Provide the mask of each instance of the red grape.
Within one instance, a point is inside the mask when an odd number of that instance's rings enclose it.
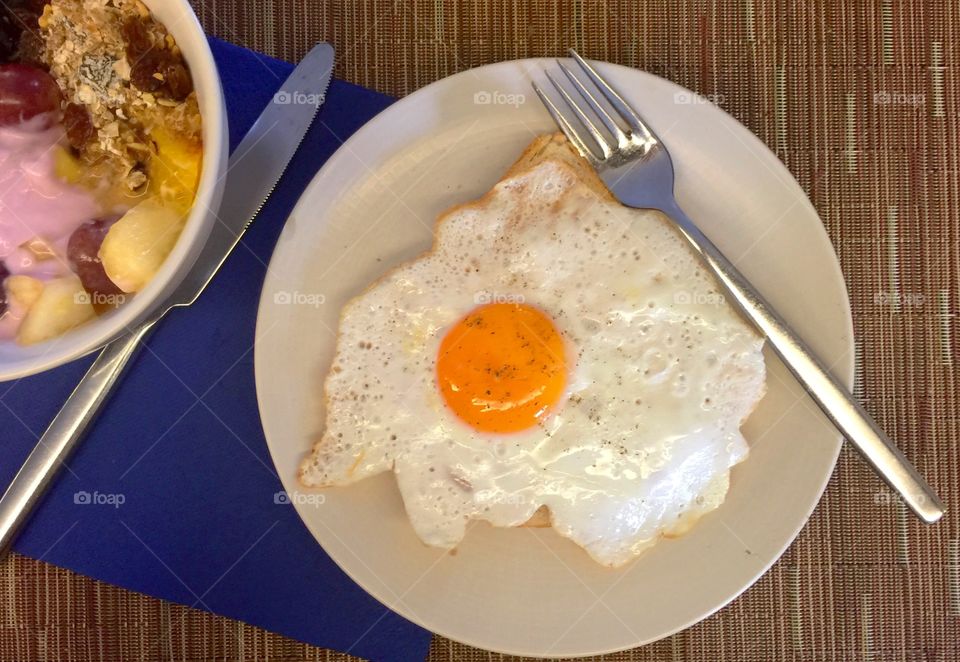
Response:
[[[73,270],[78,276],[86,290],[90,292],[105,294],[118,294],[122,291],[111,281],[105,272],[98,254],[102,243],[112,222],[104,219],[98,219],[85,224],[76,229],[68,241],[67,255]]]
[[[61,92],[55,80],[46,72],[35,67],[23,64],[0,64],[0,126],[17,124],[40,114],[60,110]]]

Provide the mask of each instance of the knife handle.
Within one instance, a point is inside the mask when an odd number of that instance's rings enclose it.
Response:
[[[3,495],[0,499],[0,560],[6,556],[16,535],[29,518],[34,508],[75,446],[83,437],[89,425],[106,402],[130,361],[136,354],[154,327],[155,321],[150,321],[133,332],[106,345],[48,427]]]

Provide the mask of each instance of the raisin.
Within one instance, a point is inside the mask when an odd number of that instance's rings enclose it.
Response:
[[[182,101],[186,99],[192,91],[193,87],[191,78],[186,68],[180,59],[172,57],[170,61],[165,68],[164,75],[164,81],[167,92],[171,99],[178,101]]]
[[[4,286],[4,280],[11,274],[1,259],[0,262],[0,317],[6,312],[8,304],[6,290]]]
[[[49,0],[14,0],[14,2],[9,3],[10,5],[23,8],[38,17],[43,13],[46,4],[48,4]]]
[[[39,33],[38,19],[42,12],[45,2],[41,0],[9,0],[5,2],[0,1],[0,63],[15,61],[33,65],[46,69],[46,65],[42,61],[43,43]]]
[[[148,52],[152,49],[153,45],[149,34],[148,27],[145,21],[139,17],[129,17],[124,22],[121,31],[125,44],[125,50],[128,62],[133,66]]]
[[[127,59],[131,66],[131,82],[137,89],[167,97],[177,101],[183,101],[193,90],[192,80],[181,56],[167,49],[164,44],[155,46],[151,37],[148,21],[139,17],[130,17],[124,22],[122,29]]]
[[[73,103],[68,103],[64,110],[63,121],[69,143],[75,150],[81,150],[93,137],[96,132],[89,114],[85,106]]]
[[[162,64],[161,58],[157,52],[152,50],[143,54],[132,66],[130,79],[133,85],[139,90],[152,93],[158,91],[163,85],[163,81],[153,74],[159,73]]]
[[[28,64],[46,70],[50,70],[44,58],[45,43],[36,30],[25,30],[21,33],[16,58],[21,63]]]
[[[108,278],[99,257],[99,251],[102,243],[111,225],[117,219],[99,219],[86,223],[75,230],[68,241],[67,256],[73,270],[77,275],[86,290],[92,293],[111,294],[118,294],[122,291]]]
[[[4,5],[0,5],[0,63],[12,61],[18,49],[23,27],[13,10]]]
[[[178,101],[183,101],[193,90],[192,80],[180,57],[166,50],[154,49],[144,54],[131,69],[131,82],[142,91],[152,93]]]
[[[3,31],[0,31],[0,63],[11,62],[16,52],[16,46],[9,41]]]

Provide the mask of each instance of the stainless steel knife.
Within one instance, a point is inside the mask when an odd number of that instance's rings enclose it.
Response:
[[[174,307],[190,305],[196,300],[224,262],[273,191],[305,135],[323,101],[332,76],[334,50],[329,44],[320,44],[311,50],[285,81],[272,102],[263,112],[230,157],[222,202],[213,228],[198,258],[184,279],[169,298],[161,303],[130,333],[106,345],[45,432],[0,500],[0,558],[6,555],[14,538],[59,469],[106,401],[125,369],[159,320]]]

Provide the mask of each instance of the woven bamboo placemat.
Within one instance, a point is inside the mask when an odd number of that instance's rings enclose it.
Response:
[[[332,42],[339,52],[339,77],[398,96],[465,68],[510,58],[561,54],[568,45],[591,57],[638,67],[680,83],[712,99],[757,134],[785,162],[812,199],[838,252],[851,294],[857,341],[857,395],[950,504],[960,503],[956,333],[960,255],[960,3],[886,0],[645,0],[193,0],[208,33],[292,61],[321,39]],[[943,661],[960,659],[960,519],[955,508],[936,528],[918,525],[850,450],[844,450],[824,501],[798,539],[771,571],[732,605],[695,627],[649,647],[602,658],[609,660],[696,660],[705,662],[787,660]],[[331,660],[350,659],[225,619],[120,590],[20,556],[0,564],[0,660]],[[437,638],[430,653],[432,661],[500,659],[493,655]]]

